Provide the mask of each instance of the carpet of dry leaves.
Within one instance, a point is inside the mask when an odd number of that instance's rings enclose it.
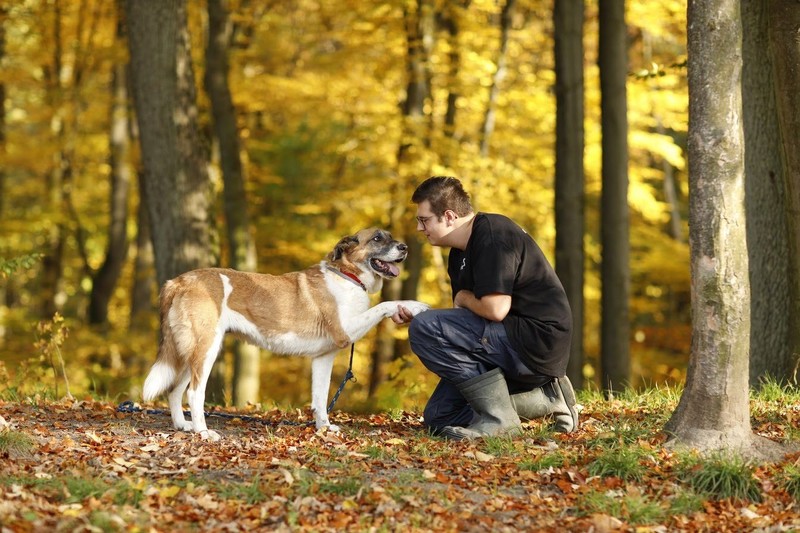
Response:
[[[764,477],[762,502],[706,501],[701,509],[688,515],[672,515],[655,524],[633,525],[602,511],[581,512],[581,498],[590,492],[642,493],[667,498],[677,487],[669,468],[670,458],[658,434],[637,444],[651,447],[658,460],[648,467],[647,478],[634,482],[588,474],[586,464],[598,453],[592,439],[617,412],[584,407],[582,428],[573,435],[556,435],[537,430],[534,422],[506,453],[496,442],[448,442],[426,436],[418,414],[350,415],[336,411],[331,418],[344,429],[338,434],[319,432],[306,425],[287,425],[281,421],[307,422],[310,413],[255,412],[260,421],[211,417],[208,424],[224,437],[218,442],[205,442],[195,435],[171,430],[169,414],[120,413],[115,404],[94,401],[63,400],[59,402],[0,402],[0,430],[30,437],[30,446],[8,446],[0,454],[0,531],[5,532],[76,531],[592,531],[787,531],[800,529],[799,504]],[[533,459],[558,449],[566,451],[564,463],[539,470],[524,467]]]

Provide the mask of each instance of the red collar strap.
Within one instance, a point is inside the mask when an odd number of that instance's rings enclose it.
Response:
[[[361,287],[366,293],[367,289],[363,282],[354,274],[349,272],[345,272],[337,269],[327,265],[327,269],[339,275],[344,278],[349,280]]]

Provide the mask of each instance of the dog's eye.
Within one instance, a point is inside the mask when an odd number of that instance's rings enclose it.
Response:
[[[372,240],[378,242],[382,241],[383,240],[383,236],[379,234],[378,234],[374,236]]]

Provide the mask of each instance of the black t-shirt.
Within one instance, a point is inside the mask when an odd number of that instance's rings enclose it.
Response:
[[[510,340],[519,353],[522,360],[531,370],[550,376],[559,377],[565,375],[569,356],[572,324],[571,313],[566,294],[554,270],[535,241],[521,227],[505,216],[496,214],[478,213],[473,222],[472,232],[466,250],[450,249],[448,268],[453,296],[461,289],[471,290],[478,299],[493,292],[512,296],[511,308],[503,323]]]

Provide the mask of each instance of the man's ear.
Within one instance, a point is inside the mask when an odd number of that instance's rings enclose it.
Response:
[[[343,238],[337,243],[333,251],[329,254],[328,258],[334,261],[340,260],[344,253],[351,248],[359,243],[358,239],[356,235],[351,235]]]

